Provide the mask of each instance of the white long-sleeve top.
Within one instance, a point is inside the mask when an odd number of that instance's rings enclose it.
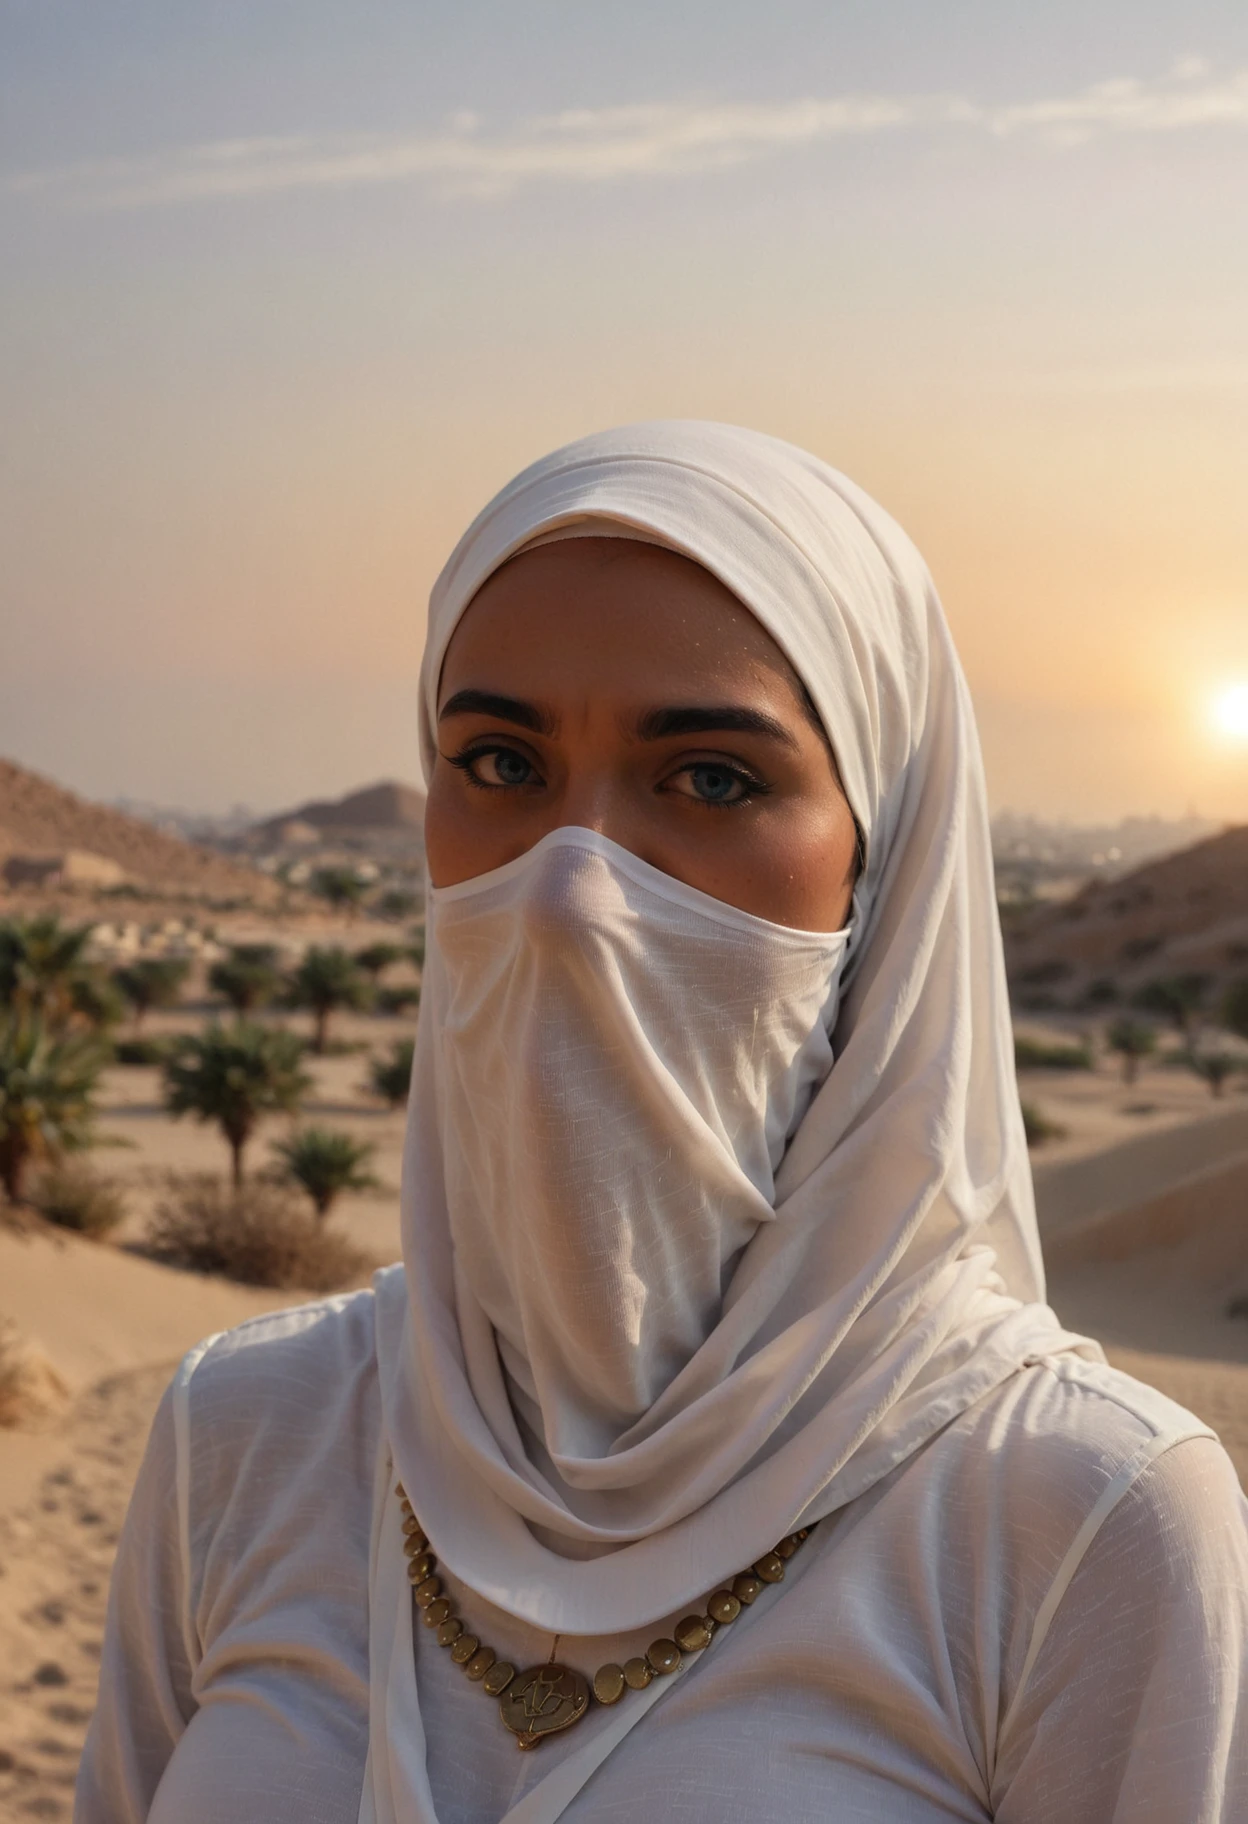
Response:
[[[1201,1423],[1151,1390],[1105,1367],[1066,1357],[1032,1364],[960,1417],[891,1476],[817,1528],[803,1550],[801,1575],[732,1625],[638,1722],[561,1814],[571,1824],[630,1824],[638,1815],[672,1816],[687,1824],[755,1824],[768,1819],[915,1824],[996,1819],[1002,1824],[1241,1824],[1248,1816],[1248,1513],[1229,1460]],[[79,1778],[76,1824],[357,1824],[368,1744],[370,1536],[380,1424],[372,1294],[362,1293],[255,1320],[211,1344],[159,1410],[117,1557],[96,1713]],[[617,1713],[600,1710],[531,1754],[519,1754],[492,1701],[417,1627],[415,1679],[440,1824],[496,1824],[560,1760]],[[468,1627],[518,1666],[546,1661],[553,1642],[446,1578]],[[653,1624],[634,1637],[560,1641],[559,1657],[585,1672],[643,1649],[664,1628]]]

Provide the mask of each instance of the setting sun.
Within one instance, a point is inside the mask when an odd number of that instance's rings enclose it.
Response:
[[[1221,734],[1234,740],[1248,742],[1248,682],[1237,682],[1223,688],[1214,700],[1213,713],[1215,726]]]

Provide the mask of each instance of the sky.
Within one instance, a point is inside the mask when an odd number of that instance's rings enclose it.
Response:
[[[910,530],[932,567],[978,706],[992,806],[1086,821],[1157,812],[1248,821],[1248,734],[1225,694],[1248,681],[1248,11],[1240,0],[757,0],[212,0],[0,0],[0,752],[86,793],[220,812],[239,800],[269,810],[389,777],[417,779],[416,682],[428,588],[467,520],[525,462],[596,427],[660,415],[742,422],[804,444],[867,487]]]

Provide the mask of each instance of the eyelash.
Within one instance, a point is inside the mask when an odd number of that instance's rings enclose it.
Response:
[[[509,786],[487,782],[478,778],[472,770],[477,761],[492,755],[515,754],[516,750],[503,743],[488,743],[469,747],[457,754],[444,756],[450,764],[462,772],[469,784],[483,791],[494,792],[524,789],[519,786]],[[532,765],[525,756],[521,755],[528,765]]]
[[[727,774],[741,785],[741,795],[731,801],[699,798],[693,794],[680,794],[706,810],[727,811],[740,808],[769,793],[772,787],[737,764],[717,760],[688,762],[672,778],[691,772],[698,766],[711,766]],[[525,789],[523,785],[509,786],[480,780],[472,770],[477,761],[491,755],[514,754],[518,751],[504,743],[495,742],[471,746],[456,754],[444,756],[450,764],[462,773],[469,784],[482,791],[498,793]]]

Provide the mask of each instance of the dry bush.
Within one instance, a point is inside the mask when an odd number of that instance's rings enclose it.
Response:
[[[14,1428],[46,1417],[62,1403],[67,1393],[66,1386],[50,1363],[28,1343],[10,1320],[0,1318],[0,1428]]]
[[[150,1224],[144,1252],[162,1263],[197,1272],[218,1274],[241,1283],[283,1290],[332,1291],[360,1278],[371,1265],[366,1256],[316,1218],[288,1189],[263,1180],[250,1180],[236,1191],[211,1174],[195,1174],[173,1179]]]
[[[94,1239],[103,1239],[120,1225],[126,1213],[123,1195],[115,1182],[98,1174],[83,1162],[63,1161],[46,1168],[35,1182],[29,1201],[46,1221]]]

